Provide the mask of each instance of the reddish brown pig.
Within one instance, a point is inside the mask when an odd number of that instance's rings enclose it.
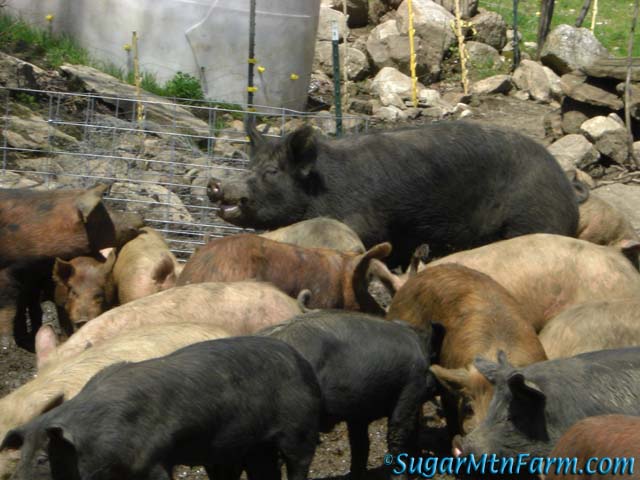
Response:
[[[552,318],[572,305],[589,301],[608,300],[630,298],[640,298],[640,274],[622,252],[621,248],[597,245],[583,240],[551,234],[532,234],[509,239],[474,249],[449,255],[427,265],[425,271],[444,263],[457,263],[482,272],[488,275],[501,285],[530,313],[534,328],[538,331]],[[631,246],[630,250],[636,250],[639,246]]]
[[[431,369],[446,390],[442,397],[450,434],[468,433],[485,417],[493,392],[490,383],[472,367],[475,357],[482,356],[495,361],[499,350],[504,350],[512,363],[521,366],[546,360],[545,353],[531,324],[528,313],[505,289],[485,274],[456,264],[442,264],[423,271],[410,278],[396,294],[387,313],[387,319],[400,319],[413,325],[424,327],[433,322],[442,326],[444,334],[436,363]]]
[[[271,285],[263,282],[245,281],[246,282],[204,283],[177,287],[142,298],[110,310],[86,324],[50,354],[46,360],[38,351],[39,366],[74,356],[88,348],[115,336],[126,330],[146,325],[157,325],[160,329],[162,324],[183,322],[202,323],[219,327],[233,335],[245,335],[284,321],[302,312],[298,302]]]
[[[166,355],[180,348],[194,343],[230,336],[224,330],[214,325],[187,323],[183,322],[159,325],[149,324],[124,332],[74,356],[47,366],[39,371],[37,377],[0,400],[0,437],[4,437],[9,430],[30,420],[76,395],[93,375],[111,364],[124,361],[135,362]],[[15,465],[19,457],[19,452],[9,450],[0,452],[0,480],[7,480],[15,469]],[[50,325],[46,325],[38,333],[38,346],[40,352],[51,351],[53,337]]]
[[[17,344],[32,350],[33,338],[41,320],[40,302],[41,291],[49,289],[53,259],[57,257],[68,259],[82,255],[96,254],[102,248],[118,245],[135,236],[138,227],[142,225],[142,220],[138,215],[109,212],[101,201],[106,185],[100,185],[88,190],[68,190],[38,191],[27,189],[0,189],[0,293],[0,342],[7,343],[15,329],[15,337]],[[27,309],[31,324],[31,332],[26,328]]]
[[[99,260],[93,257],[76,257],[68,262],[60,259],[56,259],[53,270],[53,277],[55,285],[55,302],[64,312],[67,318],[76,329],[85,323],[95,318],[116,304],[116,294],[112,271],[116,262],[115,250],[111,250],[106,260]]]
[[[363,254],[345,253],[329,249],[306,248],[274,241],[250,234],[243,234],[213,240],[198,250],[186,264],[178,280],[178,285],[210,281],[235,281],[253,279],[271,282],[287,294],[295,297],[306,288],[312,292],[309,308],[341,308],[382,314],[383,310],[370,295],[368,289],[368,275],[387,269],[379,259],[387,257],[391,251],[391,245],[387,243],[379,244]]]
[[[576,458],[575,467],[576,475],[570,470],[565,473],[564,466],[558,470],[558,464],[547,465],[549,473],[541,478],[549,480],[582,480],[615,479],[622,478],[632,480],[640,479],[640,471],[637,464],[638,460],[638,446],[640,442],[640,417],[621,415],[600,415],[586,418],[576,423],[561,436],[549,456],[551,458],[563,457],[571,459]]]
[[[540,339],[549,359],[574,356],[586,352],[636,346],[640,346],[640,298],[633,299],[590,302],[579,304],[565,310],[548,322],[539,334]]]
[[[118,301],[121,305],[129,302],[175,286],[177,280],[178,262],[160,233],[149,227],[141,228],[141,233],[133,240],[125,244],[119,252],[113,270],[113,277],[116,285]]]
[[[358,236],[349,226],[335,219],[324,217],[317,217],[264,233],[259,235],[272,240],[296,245],[308,248],[329,248],[345,252],[364,253],[366,250],[362,242]]]

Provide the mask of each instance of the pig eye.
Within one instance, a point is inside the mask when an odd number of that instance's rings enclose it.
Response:
[[[278,168],[274,167],[267,167],[264,172],[265,177],[266,176],[270,176],[275,175],[279,172]]]
[[[40,465],[44,465],[48,463],[49,459],[47,455],[43,453],[44,454],[39,455],[37,459],[37,464]]]

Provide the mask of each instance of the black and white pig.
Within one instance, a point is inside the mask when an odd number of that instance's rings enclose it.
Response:
[[[18,480],[85,480],[119,480],[124,479],[151,480],[170,480],[173,465],[203,465],[211,479],[236,480],[244,467],[251,479],[280,479],[278,452],[284,457],[289,480],[306,480],[318,439],[318,426],[322,405],[319,386],[312,368],[292,347],[277,339],[258,337],[237,337],[198,343],[179,350],[167,356],[136,363],[120,363],[109,367],[94,376],[77,396],[7,434],[0,448],[21,448],[21,459],[13,479]]]
[[[476,458],[484,453],[495,454],[500,457],[516,457],[520,452],[536,456],[547,456],[564,432],[581,419],[597,415],[610,414],[640,415],[640,347],[622,349],[604,350],[529,365],[523,368],[514,368],[507,362],[505,354],[501,352],[496,363],[483,359],[476,359],[475,366],[494,387],[495,392],[484,421],[468,435],[461,439],[457,436],[452,444],[455,456],[473,454]]]
[[[366,314],[342,311],[322,310],[298,316],[283,324],[265,329],[259,333],[283,340],[293,346],[313,367],[322,391],[325,415],[321,424],[322,431],[330,431],[338,422],[347,421],[351,451],[351,479],[364,479],[369,451],[368,424],[381,417],[388,417],[387,443],[389,452],[395,455],[416,450],[420,414],[423,403],[434,396],[436,383],[430,373],[431,331],[413,328],[402,322],[391,322]]]
[[[552,155],[540,144],[514,130],[465,121],[447,121],[416,128],[377,132],[335,139],[322,138],[308,125],[280,139],[264,138],[254,127],[249,130],[252,147],[250,170],[225,179],[212,178],[208,186],[209,199],[219,204],[219,214],[223,219],[239,226],[271,230],[320,215],[342,221],[356,232],[367,248],[389,240],[394,251],[387,262],[390,266],[407,265],[417,245],[428,243],[435,257],[529,233],[542,232],[576,236],[578,221],[578,205],[573,187]]]

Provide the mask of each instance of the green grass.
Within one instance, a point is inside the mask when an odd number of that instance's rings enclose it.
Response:
[[[633,9],[633,2],[629,0],[599,0],[594,34],[613,56],[626,56]],[[518,10],[519,14],[518,25],[525,41],[536,41],[539,16],[535,15],[540,9],[540,0],[520,0]],[[584,0],[556,0],[552,24],[552,29],[559,24],[566,24],[574,26]],[[513,21],[512,10],[513,0],[489,0],[485,3],[481,0],[479,5],[484,8],[498,12],[503,16],[509,26]],[[636,37],[634,42],[633,55],[640,56],[640,25],[636,29]],[[583,23],[583,27],[590,28],[592,11],[590,9]]]

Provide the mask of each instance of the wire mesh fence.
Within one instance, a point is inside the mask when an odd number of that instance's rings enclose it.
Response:
[[[243,231],[217,218],[217,209],[206,198],[206,186],[211,177],[220,178],[248,167],[248,143],[242,119],[255,114],[259,129],[269,127],[268,134],[276,138],[304,123],[311,123],[326,132],[335,132],[335,118],[326,114],[310,114],[283,109],[260,107],[258,113],[228,106],[194,102],[188,104],[144,96],[140,100],[112,95],[72,93],[0,88],[2,142],[0,146],[0,177],[3,186],[24,186],[41,189],[89,187],[97,183],[110,184],[104,202],[113,210],[135,212],[142,216],[146,223],[164,234],[173,252],[184,260],[207,236],[218,237]],[[367,117],[345,116],[343,122],[347,134],[365,131],[370,127]]]

